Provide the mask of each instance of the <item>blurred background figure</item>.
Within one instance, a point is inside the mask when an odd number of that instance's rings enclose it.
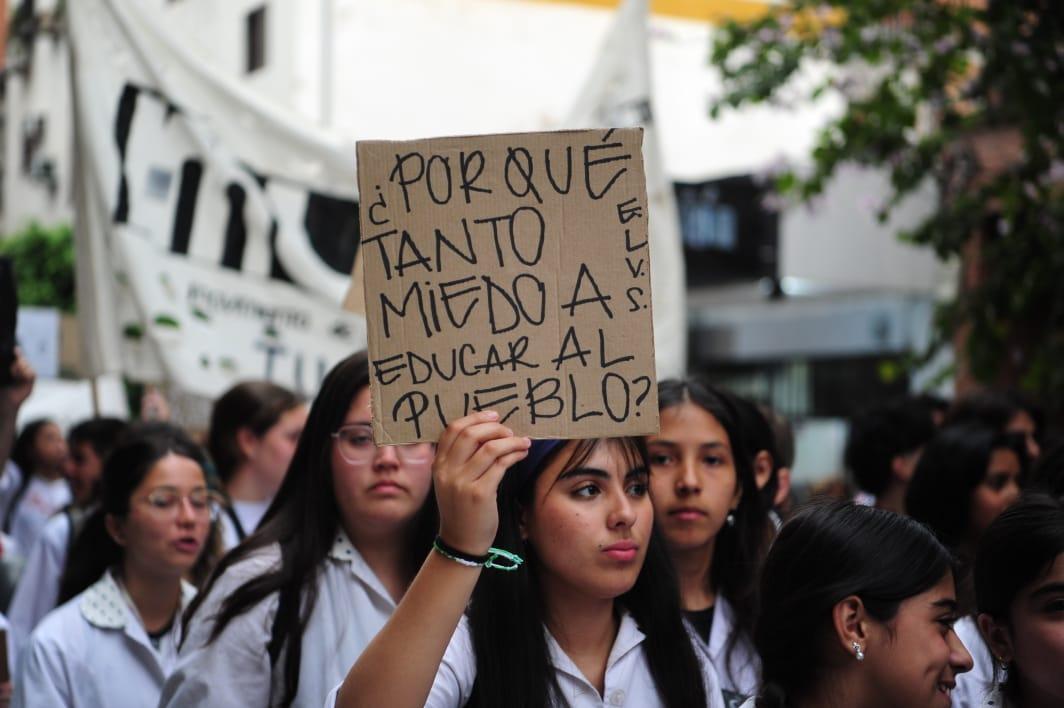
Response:
[[[57,605],[60,580],[71,544],[84,526],[85,522],[98,507],[101,476],[105,460],[129,426],[126,422],[115,418],[96,418],[76,424],[67,435],[71,454],[68,476],[74,500],[49,519],[28,555],[9,607],[8,614],[16,652],[20,651],[36,624]]]
[[[851,422],[845,450],[845,463],[861,495],[860,502],[898,513],[905,513],[905,495],[926,443],[930,441],[935,432],[933,420],[927,409],[910,399],[896,399],[892,401],[874,404],[857,415]]]
[[[228,390],[214,403],[207,440],[207,446],[228,501],[221,520],[224,548],[232,548],[256,529],[282,483],[307,418],[308,410],[302,399],[283,387],[264,381],[248,381],[236,385]]]

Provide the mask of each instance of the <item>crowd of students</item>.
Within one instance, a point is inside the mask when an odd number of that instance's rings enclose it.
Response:
[[[1053,443],[1038,409],[1024,399],[986,394],[948,405],[927,396],[874,404],[854,417],[844,458],[855,487],[842,499],[792,502],[793,437],[775,413],[698,378],[659,383],[660,432],[647,437],[533,441],[507,428],[491,410],[452,421],[436,443],[377,447],[372,440],[369,361],[358,352],[331,369],[311,404],[272,383],[242,382],[216,400],[203,448],[173,424],[94,419],[73,427],[66,436],[50,421],[29,422],[16,436],[14,415],[32,388],[32,372],[17,359],[13,385],[0,390],[0,546],[0,602],[5,603],[10,679],[0,692],[17,706],[529,706],[629,706],[782,708],[971,706],[1033,708],[1064,706],[1064,448]]]

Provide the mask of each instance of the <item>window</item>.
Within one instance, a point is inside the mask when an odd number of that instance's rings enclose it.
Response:
[[[247,14],[245,26],[246,34],[246,72],[251,73],[265,66],[265,59],[266,49],[265,45],[266,29],[266,6],[261,6]]]

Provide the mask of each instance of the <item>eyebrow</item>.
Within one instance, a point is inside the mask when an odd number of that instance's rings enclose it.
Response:
[[[1033,599],[1041,596],[1064,592],[1064,583],[1060,582],[1051,582],[1038,588],[1031,593],[1031,598]]]
[[[609,479],[611,475],[606,471],[598,468],[586,467],[577,467],[563,473],[558,477],[558,481],[576,477],[587,476],[602,479]],[[648,475],[647,467],[640,466],[630,469],[625,475],[625,479]]]
[[[958,604],[956,598],[943,598],[931,603],[932,607],[950,610],[952,612],[957,612],[958,608]]]
[[[679,447],[679,443],[667,440],[654,440],[647,443],[648,446],[664,446],[672,448]],[[718,448],[727,449],[727,445],[721,441],[713,441],[709,442],[699,444],[699,448]]]

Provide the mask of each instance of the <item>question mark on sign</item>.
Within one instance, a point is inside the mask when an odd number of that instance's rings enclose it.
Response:
[[[638,408],[647,397],[653,382],[649,376],[643,375],[633,379],[632,383],[636,384],[641,381],[646,384],[642,393],[636,397],[635,406]],[[640,415],[637,411],[636,416]]]

